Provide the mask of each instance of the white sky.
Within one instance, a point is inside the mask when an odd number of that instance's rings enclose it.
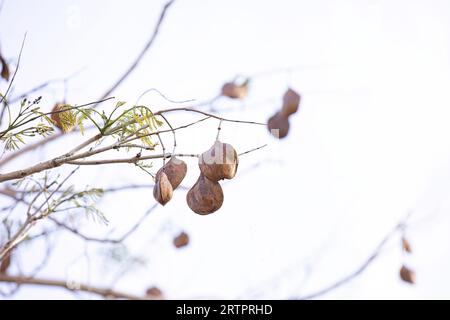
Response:
[[[135,72],[114,94],[119,99],[133,102],[145,90],[155,87],[173,100],[206,99],[215,95],[223,83],[238,74],[254,74],[292,66],[290,75],[282,72],[266,73],[254,79],[245,107],[230,101],[227,117],[265,121],[279,106],[283,92],[289,84],[303,95],[301,111],[293,116],[288,138],[278,142],[270,137],[264,128],[225,124],[221,135],[222,141],[232,143],[240,152],[269,141],[270,147],[241,158],[239,174],[260,161],[260,166],[224,185],[225,203],[219,212],[205,217],[197,216],[186,207],[184,191],[178,192],[166,207],[155,212],[128,243],[132,251],[148,257],[148,265],[123,278],[116,287],[140,294],[149,284],[156,284],[171,298],[215,297],[220,298],[285,298],[314,291],[356,269],[391,228],[411,209],[418,222],[407,233],[415,251],[411,257],[402,257],[397,237],[362,276],[323,298],[449,298],[450,236],[449,230],[450,154],[449,98],[450,72],[450,2],[443,0],[287,1],[237,1],[178,0],[170,10],[156,43]],[[45,1],[6,0],[0,16],[0,37],[3,55],[13,57],[18,53],[24,32],[28,32],[22,63],[16,82],[17,93],[49,79],[64,77],[84,67],[84,71],[69,82],[68,101],[81,104],[97,98],[128,66],[147,40],[164,1]],[[101,260],[92,256],[90,278],[85,259],[76,259],[84,252],[83,243],[68,237],[56,247],[58,254],[41,276],[64,278],[69,271],[79,281],[108,285],[111,273],[97,271]],[[109,228],[124,230],[154,202],[150,189],[108,196],[101,206],[111,221]],[[101,186],[149,182],[149,177],[132,166],[84,168],[75,180],[77,184]],[[212,121],[179,134],[179,152],[201,152],[206,150],[215,138],[217,122]],[[23,288],[16,298],[72,298],[66,291],[40,288]],[[49,157],[64,150],[69,143],[61,141],[29,158],[10,165],[8,169]],[[417,272],[418,284],[413,287],[400,282],[397,272],[405,259]],[[181,251],[172,250],[170,237],[180,229],[185,229],[192,237],[192,245]],[[60,84],[44,92],[43,105],[49,108],[64,95]],[[155,110],[171,105],[158,96],[149,94],[142,101]],[[191,186],[199,174],[195,161],[187,158],[189,167],[185,185]],[[91,234],[102,234],[110,229],[88,222]],[[194,118],[180,113],[170,118],[176,123],[184,123]],[[38,261],[41,251],[30,250],[23,258]],[[169,226],[163,237],[153,238],[161,226]],[[307,263],[313,271],[305,281],[305,267]],[[93,254],[97,249],[92,245],[89,250]]]

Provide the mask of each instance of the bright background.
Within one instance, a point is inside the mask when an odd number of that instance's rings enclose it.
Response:
[[[450,298],[450,219],[448,215],[450,186],[450,63],[450,2],[446,0],[400,0],[238,1],[178,0],[170,10],[155,44],[132,75],[113,95],[119,99],[133,102],[147,89],[156,88],[173,100],[207,99],[217,94],[222,84],[238,74],[254,76],[248,99],[243,103],[225,100],[219,101],[227,117],[265,122],[279,107],[282,95],[289,85],[302,94],[301,111],[291,118],[291,131],[286,139],[277,142],[262,127],[225,123],[220,137],[241,152],[268,142],[268,148],[242,157],[237,178],[224,184],[225,202],[221,210],[209,216],[197,216],[185,204],[185,191],[179,191],[165,208],[156,210],[126,243],[130,252],[146,259],[146,265],[130,269],[114,287],[141,295],[151,284],[160,287],[168,298],[287,298],[310,293],[350,273],[366,260],[378,243],[408,211],[413,212],[412,225],[406,232],[415,252],[409,258],[402,254],[398,237],[388,244],[380,257],[358,278],[322,298]],[[79,104],[95,100],[129,65],[148,39],[164,1],[44,1],[6,0],[0,15],[0,37],[3,54],[9,57],[17,56],[24,33],[28,32],[20,70],[15,83],[17,93],[54,78],[63,78],[83,68],[81,73],[69,81],[67,102]],[[102,286],[109,284],[122,267],[103,259],[98,247],[68,235],[58,238],[54,257],[39,276],[74,280]],[[151,190],[135,190],[106,196],[100,206],[111,222],[108,227],[85,220],[85,230],[93,235],[119,234],[134,222],[154,202]],[[78,186],[105,186],[152,182],[150,177],[133,166],[84,167],[72,182]],[[215,139],[217,120],[178,133],[180,151],[196,153],[206,150]],[[84,138],[74,135],[9,165],[4,171],[49,158]],[[12,298],[74,298],[73,294],[64,290],[39,287],[24,287]],[[42,256],[44,248],[37,243],[21,254],[22,266],[31,268]],[[43,106],[47,109],[63,98],[62,84],[55,84],[43,93]],[[418,284],[411,286],[400,281],[398,271],[405,260],[417,272]],[[172,249],[171,238],[182,228],[192,237],[190,246],[182,250]],[[155,110],[174,106],[155,94],[148,94],[141,101]],[[195,160],[186,158],[190,169],[183,185],[191,186],[199,175]],[[174,123],[185,123],[195,117],[181,113],[170,117]],[[74,297],[95,298],[84,293]],[[155,170],[162,164],[154,162]]]

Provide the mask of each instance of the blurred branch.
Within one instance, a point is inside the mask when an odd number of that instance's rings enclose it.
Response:
[[[159,32],[161,24],[162,24],[166,15],[167,11],[170,7],[176,0],[171,0],[165,4],[161,12],[152,34],[146,45],[140,53],[135,60],[130,66],[116,82],[102,95],[101,99],[106,97],[110,95],[134,70],[138,65],[148,50],[149,50],[157,36]]]
[[[406,223],[410,216],[409,212],[406,217],[399,222],[380,242],[372,253],[363,264],[354,271],[348,275],[333,283],[313,293],[298,297],[293,298],[303,300],[313,299],[328,293],[342,286],[351,281],[363,273],[380,254],[382,250],[392,237],[394,237],[399,231],[403,231],[406,227]]]
[[[131,65],[124,73],[98,100],[102,100],[110,95],[121,83],[125,81],[132,72],[138,65],[141,60],[145,54],[150,48],[154,42],[158,34],[167,12],[170,7],[176,0],[171,0],[165,4],[161,12],[152,34],[146,45],[136,59]],[[59,138],[63,136],[62,132],[48,137],[43,140],[39,141],[13,153],[8,157],[4,159],[0,162],[0,166],[5,164],[9,162],[17,157],[22,155],[35,149]],[[2,96],[2,100],[0,103],[4,100]],[[15,73],[13,77],[14,80]]]
[[[57,225],[76,235],[84,240],[88,241],[104,243],[109,243],[116,244],[121,243],[127,239],[130,235],[136,231],[141,224],[147,217],[148,215],[158,207],[157,203],[153,204],[137,222],[126,232],[118,238],[114,239],[104,238],[100,238],[87,236],[83,234],[77,229],[69,226],[63,223],[52,217],[49,217],[49,220],[53,221]]]
[[[11,80],[9,84],[5,93],[1,95],[0,104],[5,103],[0,115],[0,125],[1,125],[5,110],[9,108],[7,97],[8,94],[11,89],[13,83],[17,74],[19,68],[23,50],[25,44],[26,36],[28,34],[25,33],[20,50],[16,67]]]
[[[196,124],[209,118],[214,118],[225,122],[240,123],[254,125],[267,125],[264,123],[224,118],[198,110],[187,108],[173,108],[159,111],[153,115],[159,115],[170,112],[179,111],[193,112],[203,114],[207,117],[176,128],[172,128],[167,130],[161,130],[144,134],[139,133],[149,127],[147,125],[143,126],[123,138],[117,142],[108,146],[94,150],[92,149],[82,153],[74,154],[90,144],[99,140],[103,137],[112,135],[124,129],[122,125],[115,127],[100,134],[94,136],[70,151],[60,156],[23,169],[7,173],[0,174],[0,182],[23,178],[32,174],[54,168],[58,167],[64,164],[89,165],[95,165],[111,163],[136,163],[141,160],[167,158],[172,154],[163,154],[144,156],[138,155],[134,157],[126,159],[95,160],[91,161],[76,161],[88,157],[101,153],[118,148],[122,145],[147,136],[158,135],[165,132],[173,132],[187,127]],[[179,154],[177,156],[195,156],[197,155]]]
[[[20,285],[37,285],[54,287],[58,287],[66,289],[70,291],[78,291],[92,293],[102,296],[109,299],[116,299],[139,300],[144,300],[145,298],[122,292],[111,289],[105,288],[100,288],[89,285],[83,284],[77,284],[72,286],[71,284],[65,281],[49,279],[39,278],[32,278],[24,276],[17,276],[2,274],[0,274],[0,282],[4,282],[13,283]]]
[[[48,216],[44,213],[40,213],[42,209],[48,201],[44,201],[40,206],[36,208],[34,214],[27,214],[27,218],[20,228],[16,232],[11,238],[0,250],[0,260],[2,260],[5,255],[22,241],[26,238],[28,232],[33,225],[39,220]],[[62,182],[58,186],[47,198],[51,198],[63,185],[78,169],[78,167],[70,172]],[[29,208],[33,207],[33,202],[29,203]],[[37,200],[36,196],[33,201]]]

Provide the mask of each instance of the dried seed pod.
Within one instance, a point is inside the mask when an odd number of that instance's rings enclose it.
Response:
[[[183,232],[181,232],[178,236],[174,238],[173,243],[176,248],[181,248],[187,246],[189,243],[189,237],[187,233]]]
[[[238,166],[238,157],[237,153],[233,147],[229,144],[216,141],[212,147],[207,151],[202,154],[199,158],[199,163],[200,171],[209,179],[216,182],[223,179],[232,179],[236,174]]]
[[[164,206],[165,204],[171,200],[173,193],[173,189],[171,184],[167,176],[163,171],[162,173],[156,176],[155,179],[155,183],[153,191],[153,195],[156,200],[162,205]]]
[[[214,181],[210,180],[202,174],[200,174],[199,178],[192,188],[188,191],[186,199],[187,199],[187,203],[191,210],[198,214],[203,215],[211,214],[219,209],[222,205],[224,198],[222,189],[219,183]]]
[[[171,157],[171,159],[157,172],[156,177],[157,177],[163,172],[166,174],[172,186],[173,190],[175,190],[180,184],[186,175],[187,171],[187,166],[185,162],[175,157]]]
[[[402,238],[402,247],[404,251],[408,253],[412,253],[412,248],[409,242],[406,238]]]
[[[243,99],[247,96],[248,90],[248,81],[245,81],[243,84],[239,85],[233,82],[229,82],[224,84],[220,93],[224,96],[234,99]]]
[[[58,103],[53,107],[52,112],[56,112],[51,114],[51,119],[55,122],[55,126],[65,133],[70,132],[74,128],[76,121],[76,117],[74,113],[70,110],[65,111],[61,111],[61,110],[70,109],[70,106],[65,104]]]
[[[413,284],[417,281],[416,280],[415,272],[405,266],[402,266],[400,270],[400,277],[403,281],[408,283]]]
[[[300,95],[295,91],[289,88],[285,93],[283,97],[283,103],[281,111],[282,114],[286,117],[290,116],[292,114],[297,112],[299,107],[300,99]]]
[[[146,290],[146,297],[150,299],[157,300],[163,300],[164,298],[162,291],[158,288],[154,286],[155,287],[151,287]]]
[[[0,266],[0,274],[6,274],[9,267],[10,267],[11,263],[11,251],[8,251],[5,255],[1,261]]]
[[[10,73],[8,65],[3,57],[0,54],[0,61],[2,69],[1,70],[0,76],[7,81],[9,81]]]
[[[282,113],[278,112],[268,120],[268,129],[271,134],[277,138],[281,139],[287,136],[290,127],[288,118],[284,116],[283,115]]]

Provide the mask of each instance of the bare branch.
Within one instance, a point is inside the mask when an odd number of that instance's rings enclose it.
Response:
[[[110,95],[134,70],[138,65],[146,53],[150,48],[154,42],[158,34],[167,12],[170,7],[176,0],[171,0],[165,4],[162,10],[153,32],[150,38],[145,46],[135,60],[119,79],[102,95],[101,99],[102,99]]]
[[[159,154],[144,156],[135,156],[130,158],[120,159],[106,159],[102,160],[80,161],[66,161],[65,163],[69,164],[78,165],[99,165],[106,164],[129,163],[136,163],[142,160],[159,159],[164,159],[172,157],[198,157],[198,154],[176,154],[167,153],[163,154]]]
[[[405,218],[396,225],[382,240],[377,246],[373,252],[363,264],[354,271],[348,275],[326,287],[310,294],[305,295],[294,299],[306,300],[315,298],[321,296],[334,290],[351,281],[363,273],[380,254],[382,250],[392,237],[396,235],[398,232],[403,230],[410,215],[409,213]]]
[[[145,300],[145,298],[111,289],[107,288],[100,288],[89,285],[83,284],[77,284],[72,286],[71,284],[65,281],[49,279],[39,278],[32,278],[24,276],[15,276],[3,274],[0,274],[0,282],[4,282],[13,283],[20,285],[38,285],[43,286],[58,287],[66,289],[71,291],[86,292],[96,294],[108,299],[116,299],[139,300]]]

